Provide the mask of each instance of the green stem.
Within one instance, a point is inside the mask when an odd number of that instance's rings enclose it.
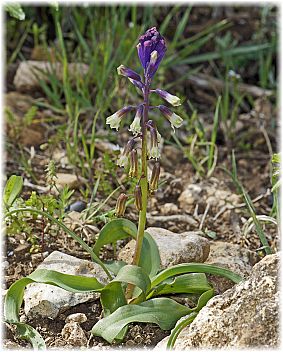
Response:
[[[150,81],[146,79],[145,83],[144,94],[144,104],[142,126],[142,164],[140,184],[142,195],[142,208],[139,214],[139,219],[137,235],[135,248],[132,265],[139,265],[139,264],[144,234],[146,223],[146,217],[147,205],[148,193],[147,158],[147,126],[146,126],[148,119],[149,103]],[[126,296],[129,300],[132,296],[134,285],[128,284]]]
[[[138,265],[139,263],[142,246],[143,239],[146,222],[146,216],[148,193],[147,166],[147,129],[146,124],[148,120],[149,100],[149,96],[150,82],[146,81],[145,83],[144,96],[144,105],[142,127],[142,163],[141,178],[140,183],[142,195],[142,209],[139,214],[139,219],[137,236],[135,250],[133,260],[133,265]]]
[[[25,212],[29,212],[42,215],[43,216],[48,218],[51,222],[55,223],[80,244],[84,250],[86,250],[90,255],[93,261],[100,265],[105,272],[109,279],[112,280],[112,277],[110,273],[104,264],[93,251],[83,240],[72,231],[64,224],[46,212],[32,208],[20,208],[7,212],[5,215],[5,217],[13,215],[14,213]]]

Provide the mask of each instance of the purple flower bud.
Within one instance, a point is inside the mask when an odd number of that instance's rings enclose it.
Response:
[[[137,210],[140,211],[142,210],[142,194],[141,187],[138,185],[137,184],[134,191],[134,195],[135,205]]]
[[[151,192],[157,190],[158,186],[159,179],[160,173],[160,163],[158,162],[156,162],[153,167],[152,173],[151,176],[149,187]]]
[[[125,194],[123,193],[118,197],[115,209],[115,214],[117,217],[124,216],[126,208],[126,203],[128,196]]]
[[[144,87],[144,83],[140,81],[139,81],[129,78],[130,82],[136,86],[138,88],[142,90]]]
[[[173,131],[175,127],[178,128],[182,125],[183,119],[178,115],[174,113],[167,107],[163,105],[159,105],[158,107],[162,114],[168,119],[171,124],[171,126],[173,129]]]
[[[166,91],[159,89],[153,90],[161,97],[169,103],[174,106],[178,106],[181,105],[180,99],[178,97],[171,94]]]
[[[165,43],[164,39],[156,29],[156,27],[147,30],[146,33],[139,38],[139,42],[137,46],[138,54],[140,60],[145,72],[148,68],[151,59],[152,63],[149,73],[148,71],[148,75],[151,79],[155,73],[158,68],[160,63],[164,56],[167,49]],[[155,51],[157,53],[152,53]]]
[[[132,70],[128,68],[123,65],[120,65],[117,69],[118,74],[126,77],[130,79],[135,80],[141,82],[141,76],[139,74]]]
[[[130,154],[130,162],[129,177],[138,177],[138,164],[137,151],[134,149],[133,149]]]
[[[116,128],[117,131],[120,125],[121,119],[125,114],[126,114],[131,111],[136,109],[136,107],[132,106],[126,106],[128,107],[124,107],[116,112],[112,115],[106,118],[106,124],[109,124],[111,128]]]

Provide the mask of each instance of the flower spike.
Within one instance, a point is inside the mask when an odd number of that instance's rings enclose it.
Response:
[[[155,50],[157,56],[156,60],[150,71],[150,73],[148,72],[149,77],[152,78],[158,68],[160,63],[164,56],[167,49],[166,47],[164,38],[160,34],[155,27],[154,27],[146,31],[146,33],[139,38],[139,42],[137,46],[138,54],[139,58],[144,69],[145,73],[149,65],[151,59],[155,59],[150,56]]]

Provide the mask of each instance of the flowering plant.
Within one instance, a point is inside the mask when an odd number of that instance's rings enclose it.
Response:
[[[136,106],[128,106],[123,108],[107,118],[105,123],[118,130],[122,118],[128,113],[134,111],[136,112],[134,119],[129,129],[134,135],[128,142],[120,156],[117,162],[119,166],[123,167],[130,163],[129,177],[139,177],[134,194],[136,207],[139,212],[139,221],[135,251],[133,261],[133,265],[138,265],[140,258],[142,244],[146,221],[146,212],[148,195],[148,191],[153,192],[157,189],[160,170],[160,166],[158,160],[160,157],[159,145],[161,137],[157,129],[154,121],[149,119],[149,110],[158,109],[165,118],[170,122],[173,129],[181,126],[183,119],[164,105],[154,106],[150,106],[149,99],[151,93],[155,93],[173,106],[179,106],[181,103],[179,98],[162,89],[151,89],[152,80],[167,50],[164,38],[160,34],[154,26],[140,37],[137,47],[138,54],[143,70],[143,78],[133,70],[122,65],[117,68],[118,74],[122,75],[128,78],[137,88],[141,90],[144,98],[143,102]],[[126,195],[122,194],[118,199],[116,209],[116,216],[122,216],[125,211]],[[135,147],[137,139],[141,139],[141,170],[139,175],[138,167],[138,154]],[[147,162],[148,158],[156,160],[151,175],[150,181],[148,183],[148,167]]]
[[[119,196],[115,210],[117,218],[105,225],[101,231],[93,248],[89,247],[83,240],[62,223],[45,212],[31,208],[12,209],[6,216],[25,211],[45,216],[58,225],[68,234],[81,244],[84,249],[89,253],[93,261],[100,265],[108,277],[108,281],[105,285],[93,277],[77,276],[44,269],[37,269],[30,275],[15,282],[9,289],[5,298],[5,321],[16,326],[19,334],[24,338],[29,339],[35,348],[44,348],[44,341],[37,331],[31,326],[20,321],[19,312],[22,304],[25,286],[31,283],[42,283],[54,285],[72,292],[98,292],[103,310],[103,318],[96,323],[92,329],[92,334],[102,337],[110,343],[114,341],[121,341],[126,335],[129,322],[148,322],[157,324],[166,331],[175,327],[169,340],[169,346],[173,345],[176,338],[183,327],[188,324],[197,316],[198,312],[214,294],[213,290],[206,277],[205,273],[221,275],[237,283],[241,280],[240,276],[226,269],[203,263],[185,263],[172,266],[161,271],[161,265],[158,247],[153,238],[145,231],[148,196],[157,189],[160,171],[160,165],[158,161],[160,154],[159,146],[160,136],[154,121],[149,119],[149,112],[154,109],[158,109],[165,118],[170,122],[173,129],[181,126],[182,118],[163,105],[155,106],[150,106],[149,101],[150,94],[155,93],[173,106],[180,106],[180,99],[161,89],[151,89],[151,82],[166,52],[165,40],[154,27],[145,32],[140,38],[137,47],[139,58],[143,68],[144,75],[143,80],[139,74],[124,66],[118,66],[118,73],[128,78],[143,93],[144,101],[136,106],[126,106],[107,118],[106,122],[112,128],[119,129],[121,119],[130,112],[135,112],[135,117],[129,128],[133,135],[126,145],[117,162],[119,166],[123,167],[130,163],[129,176],[137,179],[137,183],[134,191],[135,205],[139,213],[138,229],[133,222],[121,217],[125,211],[127,195],[123,193]],[[132,265],[116,260],[105,262],[99,258],[100,249],[104,246],[129,237],[136,239],[136,243]],[[168,297],[160,297],[173,294],[196,294],[200,296],[197,305],[193,308],[189,308]],[[138,158],[139,152],[136,146],[137,140],[141,140],[141,168],[139,168]],[[148,177],[148,159],[155,159],[150,179]],[[175,326],[176,322],[183,316],[187,316],[185,320]]]

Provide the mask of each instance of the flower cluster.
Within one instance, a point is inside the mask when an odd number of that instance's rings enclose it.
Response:
[[[181,117],[176,114],[167,107],[163,105],[149,107],[149,98],[150,94],[155,93],[167,102],[173,106],[179,106],[181,103],[179,98],[162,89],[150,89],[151,82],[167,50],[164,38],[160,34],[154,26],[145,32],[139,39],[137,50],[140,61],[143,68],[143,77],[139,74],[121,64],[117,69],[118,74],[127,77],[136,87],[142,91],[145,100],[137,106],[128,106],[124,107],[106,119],[106,124],[109,124],[111,128],[118,130],[122,119],[129,113],[135,111],[135,116],[128,130],[134,135],[126,145],[118,159],[117,164],[121,167],[127,167],[129,164],[129,176],[139,178],[138,151],[136,147],[136,139],[140,138],[142,142],[146,140],[147,159],[154,159],[155,163],[149,183],[149,190],[152,192],[157,190],[160,171],[160,166],[158,160],[160,157],[159,145],[161,137],[153,120],[148,120],[148,113],[149,109],[157,108],[161,113],[170,123],[173,130],[180,127],[183,121]],[[122,216],[125,210],[126,197],[124,194],[119,197],[116,208],[116,215]],[[136,207],[140,211],[142,208],[141,201],[142,193],[138,181],[134,194]]]

